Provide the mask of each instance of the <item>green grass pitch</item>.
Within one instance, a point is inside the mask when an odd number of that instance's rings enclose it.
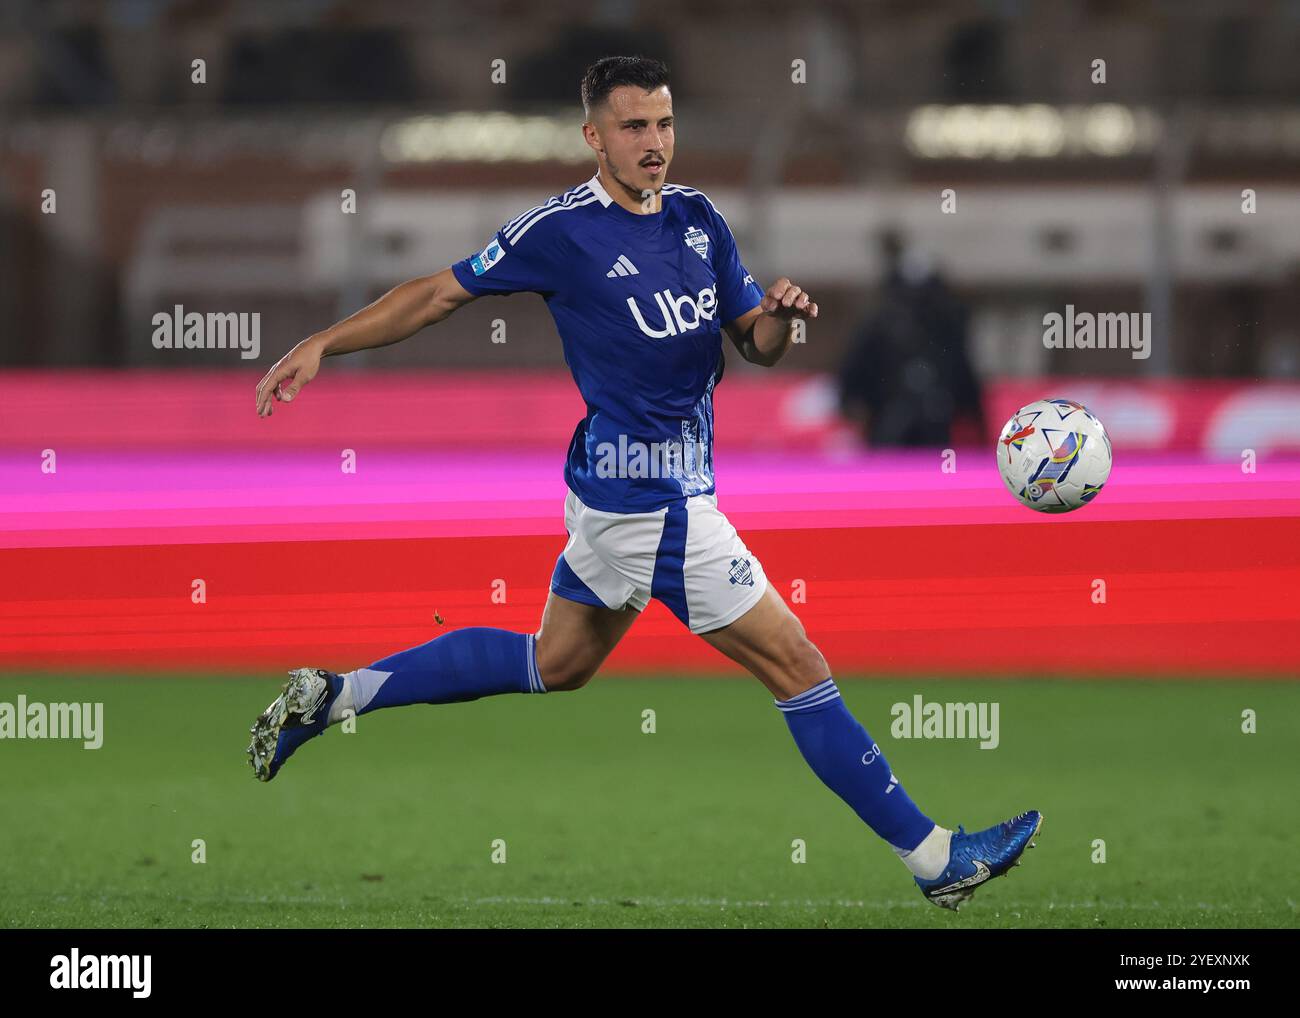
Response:
[[[1038,846],[1011,875],[985,886],[958,916],[924,902],[901,863],[807,768],[765,690],[748,678],[599,678],[581,692],[385,710],[359,718],[355,735],[333,729],[301,750],[269,786],[255,782],[244,758],[248,726],[279,689],[276,678],[30,676],[0,679],[0,701],[103,701],[105,736],[101,750],[55,741],[0,741],[0,927],[482,926],[575,927],[1296,927],[1295,859],[1300,848],[1300,684],[1273,682],[845,680],[840,688],[918,804],[942,824],[980,828],[1031,807],[1046,815]],[[1001,746],[982,751],[974,741],[896,740],[890,736],[890,707],[919,693],[928,701],[999,702]],[[1256,711],[1258,733],[1242,734],[1242,711]],[[806,863],[792,862],[793,840],[806,843]],[[205,841],[206,862],[192,862],[194,839]],[[655,711],[656,732],[641,732],[645,710]],[[494,839],[505,844],[505,863],[493,862]],[[1105,842],[1105,863],[1093,862],[1096,838]]]

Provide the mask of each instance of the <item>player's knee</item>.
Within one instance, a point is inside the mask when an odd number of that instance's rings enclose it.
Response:
[[[548,692],[575,691],[586,685],[595,674],[595,669],[574,665],[570,665],[566,667],[539,668],[543,684]]]
[[[829,669],[824,657],[816,646],[807,636],[801,624],[790,632],[781,645],[782,670],[799,685],[809,689],[829,676]]]
[[[549,654],[549,649],[539,645],[537,659],[538,670],[544,686],[548,692],[573,691],[580,689],[587,684],[596,673],[596,666],[589,664],[570,655]]]

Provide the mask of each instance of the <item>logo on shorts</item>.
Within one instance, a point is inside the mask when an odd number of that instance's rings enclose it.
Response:
[[[732,559],[730,570],[730,582],[734,585],[741,585],[754,586],[754,581],[749,560],[742,558]]]

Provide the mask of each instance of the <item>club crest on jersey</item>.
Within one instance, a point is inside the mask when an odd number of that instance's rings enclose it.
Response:
[[[754,581],[749,560],[744,558],[732,559],[730,570],[730,582],[734,585],[754,586]]]
[[[708,258],[709,237],[703,230],[692,226],[685,232],[685,242],[706,262]]]
[[[506,252],[497,240],[492,240],[483,251],[473,257],[470,264],[473,272],[477,276],[482,275],[494,265],[505,257]]]

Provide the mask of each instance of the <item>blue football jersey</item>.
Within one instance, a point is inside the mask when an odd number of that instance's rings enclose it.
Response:
[[[591,180],[505,223],[484,250],[451,266],[461,285],[474,296],[536,291],[545,298],[562,341],[564,355],[586,405],[586,416],[577,424],[568,453],[564,479],[586,505],[606,512],[646,512],[714,489],[712,391],[722,355],[722,326],[758,306],[764,293],[742,265],[729,226],[703,193],[683,185],[665,184],[659,213],[641,215],[620,207],[594,176]]]

